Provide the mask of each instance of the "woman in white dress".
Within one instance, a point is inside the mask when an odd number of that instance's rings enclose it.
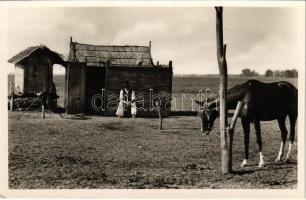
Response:
[[[123,117],[124,113],[124,103],[123,90],[120,90],[119,103],[116,113],[116,114],[119,118]]]
[[[131,114],[134,119],[136,116],[137,110],[136,103],[135,99],[136,99],[135,91],[132,91],[131,104]]]

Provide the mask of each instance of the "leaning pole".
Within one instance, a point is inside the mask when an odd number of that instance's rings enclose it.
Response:
[[[220,102],[220,125],[221,147],[221,151],[222,173],[231,173],[232,162],[231,147],[228,128],[227,111],[227,104],[226,106],[227,98],[227,73],[226,50],[226,44],[223,44],[223,7],[215,7],[216,13],[216,30],[217,52],[217,57],[220,75],[220,88],[219,92]]]

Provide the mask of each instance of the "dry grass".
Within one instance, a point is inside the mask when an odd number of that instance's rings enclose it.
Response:
[[[243,140],[241,126],[238,122],[234,145],[234,165],[235,175],[222,175],[220,168],[220,160],[219,139],[216,135],[202,136],[199,132],[199,119],[195,117],[172,117],[164,120],[164,130],[158,130],[158,119],[123,119],[100,117],[88,117],[88,119],[71,119],[67,115],[64,120],[53,114],[47,114],[47,119],[42,120],[38,113],[27,113],[20,121],[15,121],[16,113],[10,114],[9,135],[9,187],[14,188],[292,188],[296,187],[297,179],[296,147],[294,147],[292,164],[273,165],[279,147],[280,136],[275,123],[263,123],[263,131],[264,151],[267,165],[264,169],[257,169],[259,159],[253,129],[251,135],[250,160],[251,166],[240,169],[239,165],[243,158]]]

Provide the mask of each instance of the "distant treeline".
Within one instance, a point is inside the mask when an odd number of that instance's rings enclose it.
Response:
[[[298,77],[298,71],[295,69],[288,70],[290,69],[284,70],[276,70],[272,71],[271,69],[267,69],[264,74],[265,77],[281,77],[294,78]],[[248,69],[250,68],[246,68],[241,71],[241,76],[251,77],[258,76],[259,76],[259,73],[254,70]]]

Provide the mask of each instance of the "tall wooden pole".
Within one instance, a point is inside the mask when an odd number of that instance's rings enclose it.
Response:
[[[162,130],[162,119],[163,121],[162,117],[161,110],[159,107],[159,129]]]
[[[42,106],[42,111],[41,115],[44,120],[45,117],[45,107],[43,103]]]
[[[223,7],[215,7],[216,13],[216,28],[217,50],[217,56],[220,75],[220,88],[219,92],[220,100],[220,124],[221,146],[221,152],[222,172],[225,173],[230,173],[231,171],[231,157],[229,149],[229,133],[227,130],[228,125],[227,114],[227,104],[226,106],[227,98],[227,74],[226,51],[226,46],[223,42]]]
[[[14,107],[13,108],[14,100],[14,86],[11,80],[10,83],[10,111],[13,111]]]

